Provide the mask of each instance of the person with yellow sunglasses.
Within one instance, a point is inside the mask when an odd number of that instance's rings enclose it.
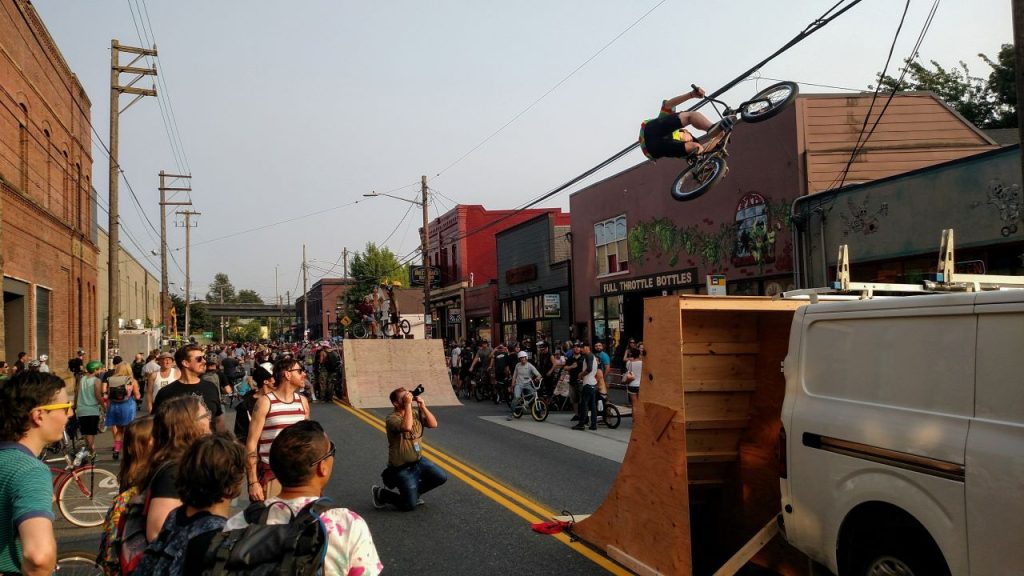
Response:
[[[49,468],[37,458],[48,444],[61,440],[73,407],[62,379],[53,374],[27,370],[17,374],[0,389],[0,573],[19,573],[27,575],[51,575],[56,564],[56,544],[53,527],[53,500],[52,479]]]

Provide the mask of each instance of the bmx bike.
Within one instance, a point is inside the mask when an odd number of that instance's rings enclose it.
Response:
[[[533,419],[538,422],[546,420],[548,413],[548,404],[540,397],[540,383],[531,380],[530,385],[523,388],[523,394],[520,400],[512,399],[512,416],[517,419],[522,417],[523,413],[528,411]]]
[[[386,337],[397,338],[401,338],[409,334],[411,330],[411,324],[407,319],[383,318],[380,325],[382,334]]]
[[[725,158],[728,156],[727,147],[736,122],[741,121],[752,123],[760,122],[774,117],[795,99],[800,91],[796,83],[785,81],[769,86],[744,102],[735,110],[723,102],[714,98],[706,98],[722,119],[709,129],[707,133],[696,141],[704,147],[702,152],[691,154],[685,158],[687,166],[675,179],[671,188],[671,196],[678,201],[686,201],[696,199],[706,192],[728,173],[728,168]],[[717,105],[721,105],[724,109],[720,111]]]

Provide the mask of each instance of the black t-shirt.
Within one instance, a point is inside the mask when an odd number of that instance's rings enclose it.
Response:
[[[239,440],[244,443],[248,436],[250,420],[250,415],[254,409],[258,399],[255,390],[251,390],[244,395],[242,401],[235,407],[236,413],[234,431],[235,437]]]
[[[238,374],[241,363],[236,359],[229,355],[221,361],[222,372],[230,379],[236,379],[242,377]]]
[[[220,391],[217,385],[203,380],[195,384],[187,384],[179,380],[160,389],[153,403],[153,411],[155,412],[161,403],[179,396],[198,396],[204,401],[211,415],[219,416],[224,412],[221,403]]]
[[[503,379],[505,375],[505,371],[508,364],[509,356],[507,351],[495,351],[493,356],[494,360],[494,369],[496,378]]]
[[[161,464],[150,482],[149,487],[151,498],[169,498],[180,499],[177,489],[175,485],[178,466],[177,462],[164,463]]]
[[[83,368],[83,360],[77,357],[69,360],[68,365],[69,371],[73,373],[73,374],[77,374],[81,372]]]
[[[144,381],[143,376],[142,370],[145,365],[145,361],[133,361],[132,365],[131,365],[134,378],[136,379],[136,381],[141,383]]]

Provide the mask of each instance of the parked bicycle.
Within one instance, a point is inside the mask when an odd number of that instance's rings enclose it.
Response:
[[[65,431],[58,457],[46,458],[46,452],[40,457],[48,466],[54,477],[53,488],[58,508],[64,518],[73,525],[81,527],[95,527],[103,523],[108,509],[119,492],[119,484],[115,473],[97,467],[92,463],[93,458],[86,447],[80,448],[77,453],[73,452],[74,445]],[[52,466],[57,462],[65,462],[64,468]]]
[[[698,139],[704,151],[686,156],[687,166],[675,179],[671,188],[671,194],[674,199],[680,201],[692,200],[702,195],[727,174],[728,169],[726,161],[728,144],[736,122],[741,121],[752,123],[761,122],[777,115],[796,98],[799,92],[797,83],[785,81],[775,84],[759,92],[749,100],[739,105],[738,109],[734,110],[722,101],[712,98],[706,98],[722,119],[710,128],[705,136]],[[721,105],[725,109],[720,111],[717,105]]]

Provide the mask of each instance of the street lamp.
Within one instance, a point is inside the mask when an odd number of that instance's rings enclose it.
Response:
[[[428,229],[428,192],[426,176],[421,176],[421,201],[412,200],[385,193],[372,192],[368,194],[363,194],[364,197],[372,197],[383,196],[407,202],[422,208],[423,231],[421,242],[422,263],[424,268],[424,338],[430,338],[431,336],[426,327],[431,315],[430,306],[431,270],[428,259],[429,234]]]

